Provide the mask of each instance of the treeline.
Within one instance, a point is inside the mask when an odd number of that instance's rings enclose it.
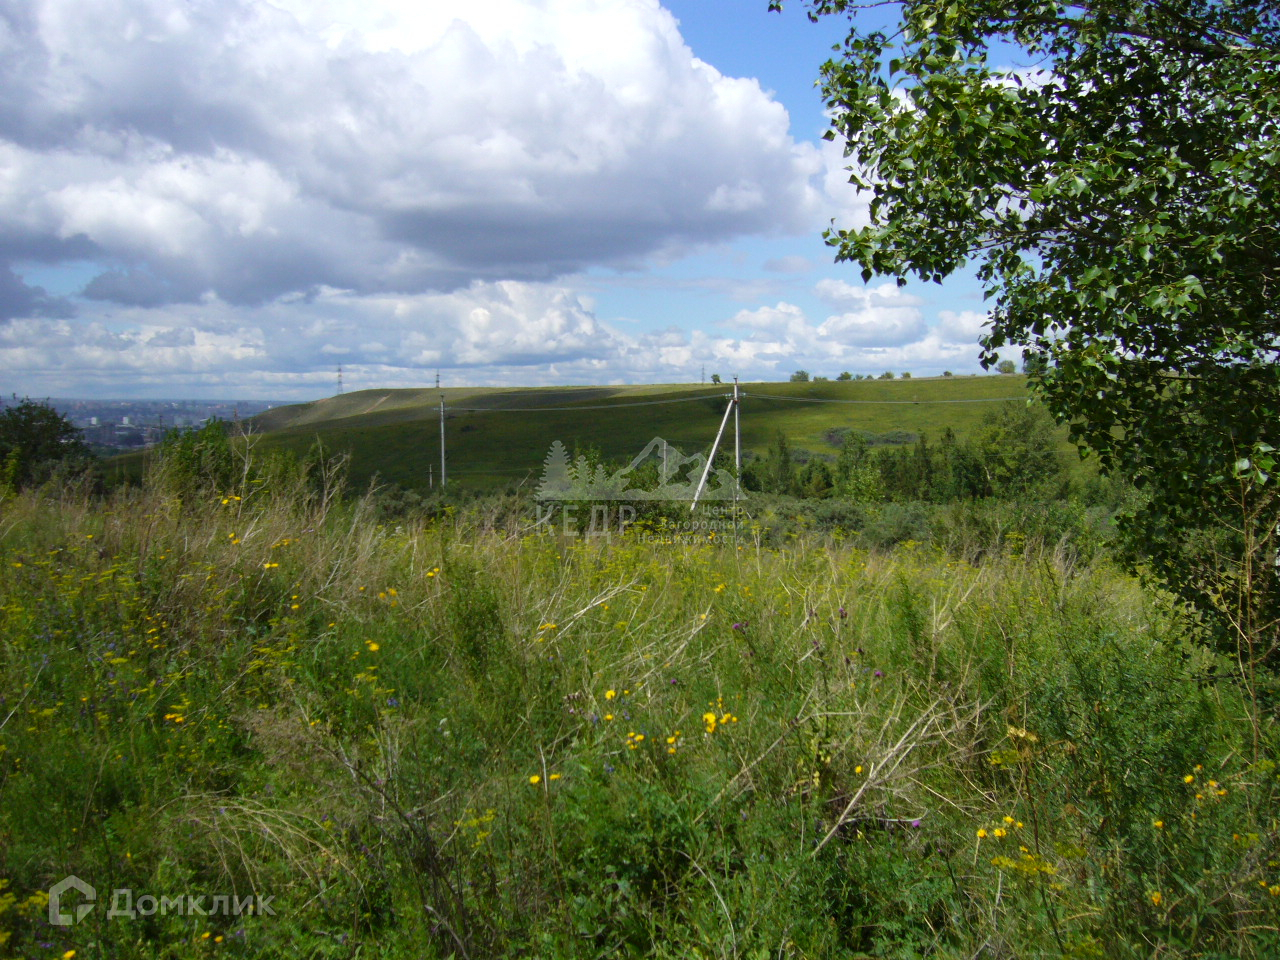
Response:
[[[906,445],[876,446],[874,437],[846,431],[838,453],[834,458],[794,453],[785,437],[779,432],[768,455],[744,462],[742,481],[745,490],[814,499],[836,498],[861,503],[920,501],[938,503],[989,498],[1058,497],[1065,491],[1066,475],[1056,449],[1053,420],[1039,406],[1010,403],[987,415],[975,435],[962,440],[948,427],[935,443],[922,434]]]

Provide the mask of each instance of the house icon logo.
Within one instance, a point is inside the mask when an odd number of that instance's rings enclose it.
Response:
[[[80,921],[95,907],[96,891],[94,887],[73,875],[65,878],[49,889],[48,915],[49,923],[55,926],[71,926]],[[78,904],[74,909],[74,915],[62,911],[62,897],[71,889],[78,890],[86,902]]]

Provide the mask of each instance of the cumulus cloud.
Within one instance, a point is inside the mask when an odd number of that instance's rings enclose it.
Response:
[[[805,227],[816,214],[821,160],[813,146],[792,141],[786,111],[750,79],[727,78],[691,54],[670,14],[654,0],[497,0],[465,7],[408,0],[94,0],[0,0],[0,250],[13,262],[34,258],[36,249],[73,241],[104,267],[84,290],[87,297],[136,306],[197,301],[209,293],[230,304],[262,304],[289,293],[327,286],[368,293],[464,290],[474,281],[547,280],[590,265],[616,263],[678,245]]]
[[[925,320],[923,299],[891,282],[872,287],[854,286],[842,280],[827,278],[816,283],[814,292],[823,302],[840,311],[815,324],[800,306],[786,302],[739,312],[720,326],[744,332],[740,338],[709,339],[704,346],[716,359],[741,363],[754,370],[770,369],[777,373],[791,367],[803,367],[813,370],[846,369],[865,372],[885,368],[940,372],[944,366],[972,367],[977,355],[976,345],[987,316],[973,311],[940,311],[934,323]]]

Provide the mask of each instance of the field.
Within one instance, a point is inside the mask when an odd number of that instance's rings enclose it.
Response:
[[[333,488],[246,469],[243,482],[221,490],[178,486],[160,470],[143,486],[96,498],[71,486],[6,495],[0,515],[0,955],[30,957],[745,957],[1272,957],[1280,953],[1280,788],[1274,720],[1240,695],[1235,666],[1198,645],[1193,620],[1108,562],[1009,527],[985,552],[952,553],[913,542],[869,552],[838,534],[772,536],[745,523],[742,538],[676,536],[657,523],[604,539],[535,534],[518,515],[451,509],[435,519],[377,524],[370,498],[340,499]],[[95,887],[96,899],[76,923],[77,892],[60,903],[67,925],[49,925],[47,890],[69,874]]]
[[[709,450],[733,385],[660,385],[640,387],[607,387],[364,391],[270,411],[250,421],[253,429],[262,431],[266,448],[305,453],[319,438],[328,449],[352,453],[352,483],[361,487],[374,477],[422,493],[439,470],[439,399],[443,392],[447,408],[446,439],[449,478],[470,489],[490,490],[511,486],[536,487],[545,456],[554,441],[597,451],[607,459],[626,463],[657,435],[688,452]],[[746,453],[764,454],[780,430],[796,450],[831,455],[837,450],[824,436],[833,428],[853,428],[877,435],[900,431],[937,440],[947,427],[966,438],[1001,400],[1018,403],[1028,397],[1024,376],[985,376],[881,381],[742,384],[741,441]],[[1078,458],[1063,436],[1058,451],[1064,463],[1078,470]]]

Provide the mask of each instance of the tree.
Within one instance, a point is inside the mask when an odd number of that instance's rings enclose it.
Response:
[[[717,373],[713,373],[711,377],[711,384],[721,384],[722,380],[721,376]]]
[[[798,370],[790,375],[789,382],[810,382],[810,376],[808,372],[804,370]]]
[[[1095,452],[1103,469],[1144,487],[1145,501],[1124,523],[1129,544],[1170,587],[1224,624],[1248,662],[1280,658],[1280,590],[1275,568],[1280,503],[1273,474],[1280,438],[1280,183],[1280,10],[1274,0],[1080,0],[1070,5],[1042,0],[903,0],[901,31],[861,29],[856,18],[841,55],[822,66],[822,84],[834,122],[830,136],[844,140],[854,182],[871,193],[869,225],[827,233],[839,259],[858,263],[865,279],[877,274],[936,281],[972,262],[994,306],[982,358],[989,367],[1006,344],[1029,348],[1045,361],[1028,370],[1030,381],[1082,450]],[[810,0],[810,16],[853,12],[862,6],[845,0]],[[997,65],[1016,61],[1036,65],[1020,71]]]
[[[893,380],[895,376],[892,371],[886,371],[879,375],[878,379],[883,380]]]
[[[59,464],[82,464],[92,456],[80,430],[48,404],[24,399],[0,412],[0,486],[21,487],[48,479]]]
[[[996,364],[996,368],[999,373],[1004,375],[1008,375],[1016,373],[1017,367],[1014,361],[1006,359],[1000,361]]]
[[[837,381],[851,381],[853,378],[852,374],[848,371],[842,371],[836,378]]]
[[[780,430],[776,432],[775,444],[770,456],[770,468],[768,482],[768,491],[785,495],[793,493],[795,475],[793,463],[785,435]]]

